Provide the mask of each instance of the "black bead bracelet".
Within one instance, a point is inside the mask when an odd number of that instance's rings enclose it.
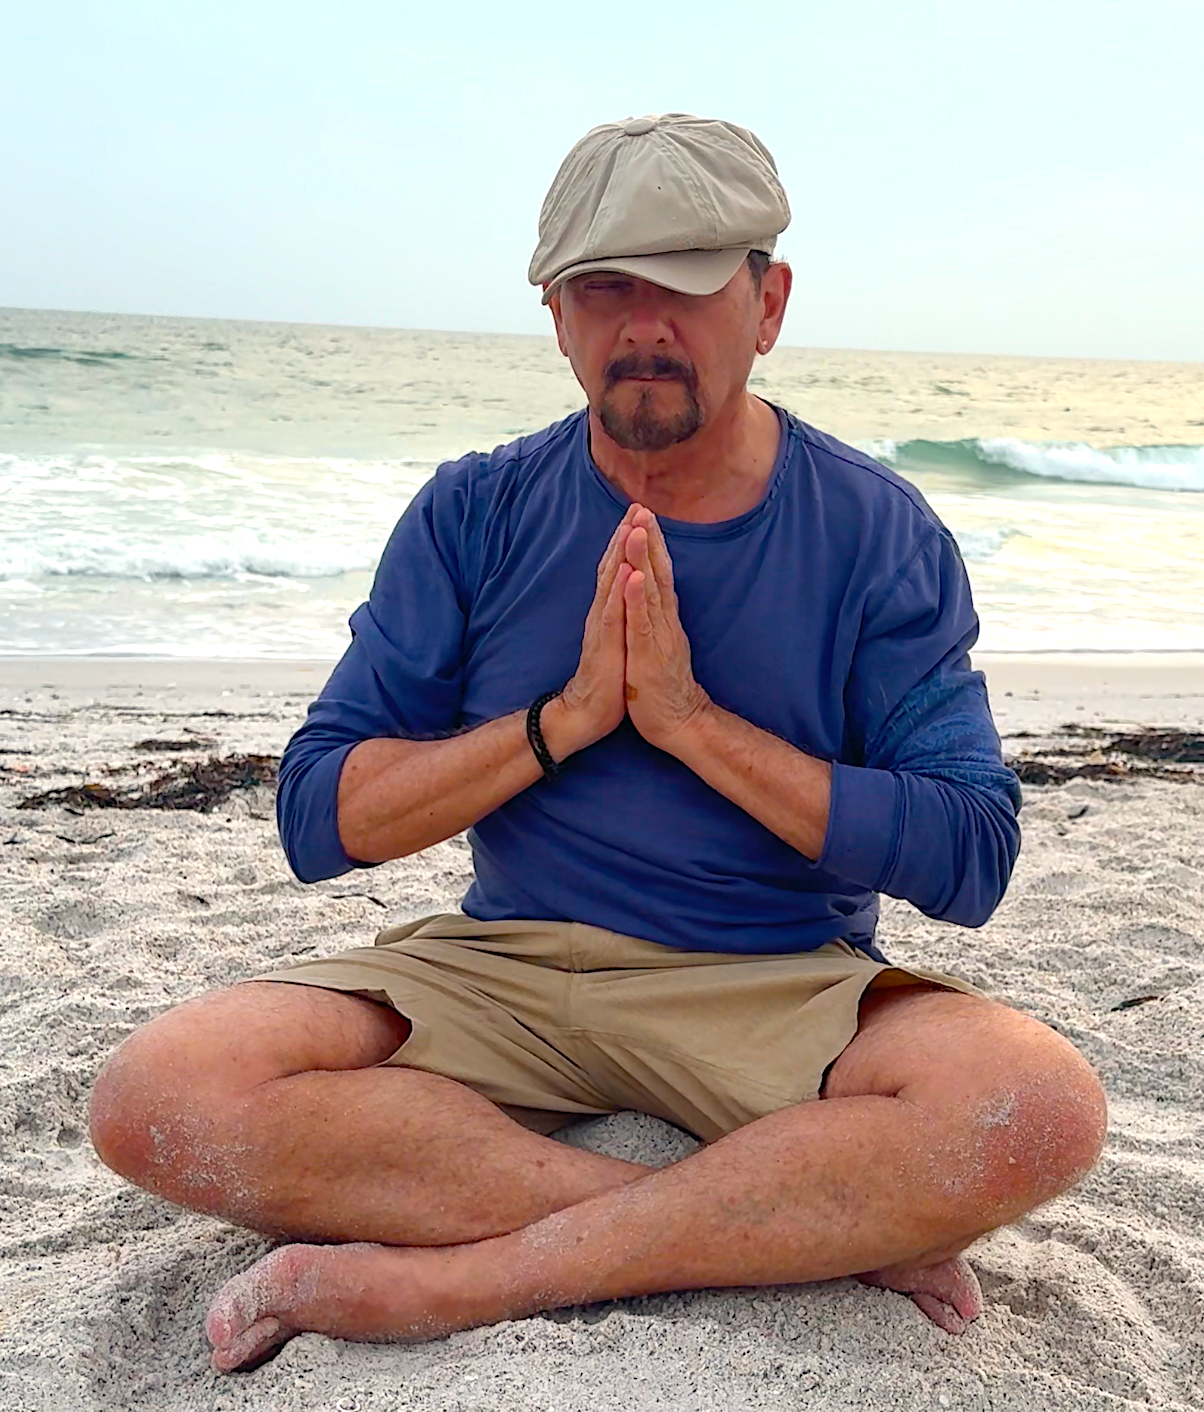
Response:
[[[540,715],[544,706],[561,694],[563,688],[542,694],[531,705],[527,712],[526,728],[528,740],[546,779],[554,782],[561,774],[561,767],[553,759],[543,738],[540,723]]]

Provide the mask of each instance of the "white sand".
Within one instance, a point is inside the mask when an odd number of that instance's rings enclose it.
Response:
[[[569,1311],[415,1346],[363,1346],[303,1335],[260,1371],[221,1379],[209,1371],[201,1321],[212,1294],[268,1247],[258,1236],[185,1212],[127,1186],[97,1163],[85,1135],[85,1096],[100,1063],[129,1031],[174,1002],[286,960],[364,944],[386,920],[452,907],[467,883],[469,859],[461,840],[368,873],[304,888],[287,873],[265,796],[213,813],[17,811],[21,796],[152,758],[135,741],[195,736],[198,752],[279,751],[326,673],[323,665],[67,662],[0,660],[0,1133],[0,1192],[0,1408],[76,1412],[95,1408],[208,1409],[449,1409],[855,1409],[1200,1409],[1204,1389],[1204,788],[1151,780],[1026,790],[1025,850],[1005,903],[978,933],[931,922],[904,904],[886,903],[881,937],[888,955],[957,972],[1060,1029],[1098,1066],[1112,1103],[1109,1143],[1100,1164],[1079,1188],[973,1247],[987,1308],[964,1338],[943,1335],[906,1298],[844,1280],[797,1288],[665,1296]],[[1160,659],[983,659],[1002,729],[1048,730],[1063,721],[1199,727],[1204,720],[1204,663],[1189,657]],[[656,1121],[624,1115],[580,1127],[572,1140],[653,1162],[683,1156],[689,1142]],[[1160,999],[1118,1011],[1120,1002],[1152,993]]]

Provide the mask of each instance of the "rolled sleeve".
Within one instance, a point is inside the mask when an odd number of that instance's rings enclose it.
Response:
[[[955,543],[945,529],[937,528],[867,611],[845,697],[849,728],[843,762],[834,763],[829,821],[820,866],[861,886],[910,901],[929,916],[968,926],[984,924],[1004,895],[1019,848],[1020,789],[1015,774],[1004,765],[982,674],[971,670],[968,653],[979,632],[968,580]]]
[[[899,782],[894,774],[885,770],[874,770],[833,762],[828,827],[819,866],[863,887],[879,892],[893,862],[898,843],[901,802]]]
[[[359,742],[355,740],[332,748],[315,738],[308,749],[295,750],[288,758],[289,769],[282,765],[277,796],[277,821],[279,834],[291,868],[300,881],[313,882],[341,875],[355,868],[374,866],[351,858],[343,847],[337,821],[337,800],[339,781],[346,758]]]

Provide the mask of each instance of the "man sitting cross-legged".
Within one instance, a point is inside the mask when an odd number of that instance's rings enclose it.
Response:
[[[768,258],[790,215],[768,152],[733,125],[672,114],[595,128],[565,161],[545,204],[533,270],[589,408],[539,434],[441,468],[398,522],[347,651],[282,760],[278,817],[291,864],[308,881],[408,855],[471,827],[476,878],[461,912],[389,928],[370,946],[299,964],[181,1005],[129,1037],[100,1074],[92,1097],[92,1138],[112,1168],[166,1198],[290,1241],[220,1291],[206,1321],[217,1369],[248,1367],[301,1329],[354,1339],[422,1338],[569,1304],[674,1289],[804,1282],[848,1275],[907,1294],[944,1329],[960,1333],[981,1305],[966,1246],[1074,1184],[1096,1161],[1105,1132],[1105,1100],[1092,1069],[1062,1036],[951,975],[892,966],[874,943],[878,892],[908,899],[934,918],[981,926],[1001,899],[1017,854],[1019,786],[1002,762],[981,676],[969,667],[977,624],[957,546],[916,491],[887,469],[746,391],[753,360],[776,342],[791,287],[790,267]],[[655,1114],[701,1137],[701,1150],[659,1171],[559,1144],[545,1135],[575,1117],[623,1109]]]

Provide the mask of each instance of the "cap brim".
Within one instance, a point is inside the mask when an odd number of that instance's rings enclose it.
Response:
[[[542,302],[545,306],[564,283],[578,276],[598,272],[612,272],[630,275],[678,292],[693,295],[709,295],[718,292],[732,279],[753,247],[746,246],[712,251],[692,250],[586,261],[569,267],[557,274],[543,293]]]

